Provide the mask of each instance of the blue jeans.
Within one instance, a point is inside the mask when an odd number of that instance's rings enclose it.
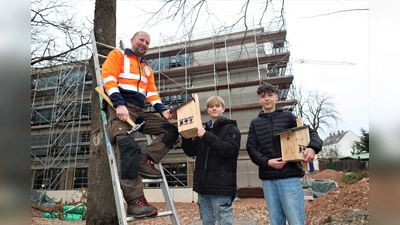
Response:
[[[305,217],[304,196],[301,182],[299,178],[285,178],[287,179],[269,180],[262,180],[262,183],[264,195],[269,214],[270,220],[270,225],[285,225],[287,220],[290,225],[305,225]]]
[[[219,225],[232,225],[233,217],[232,211],[233,209],[232,200],[232,196],[218,195],[212,195],[208,194],[204,195],[198,194],[198,200],[200,215],[203,225],[215,225],[217,221]]]

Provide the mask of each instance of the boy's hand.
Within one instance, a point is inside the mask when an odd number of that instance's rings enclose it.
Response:
[[[283,167],[287,162],[282,160],[282,158],[276,158],[268,160],[268,166],[269,166],[275,169],[282,169]]]
[[[198,137],[202,138],[205,132],[206,132],[204,128],[202,127],[200,128],[198,128],[197,135],[198,133]]]
[[[311,148],[306,148],[303,154],[304,158],[305,163],[306,162],[310,162],[314,161],[315,157],[315,151]]]

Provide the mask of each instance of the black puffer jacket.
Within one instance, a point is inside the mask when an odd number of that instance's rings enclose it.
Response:
[[[236,196],[237,186],[237,161],[241,138],[240,131],[238,130],[236,121],[228,119],[224,117],[220,117],[211,128],[211,121],[204,123],[206,131],[202,138],[196,137],[192,139],[188,139],[182,138],[182,147],[185,153],[191,157],[196,156],[195,165],[193,190],[200,194],[211,194],[228,195],[232,196],[232,200]]]
[[[280,137],[272,135],[276,132],[295,127],[297,126],[296,121],[296,116],[291,113],[291,112],[280,109],[276,109],[273,113],[265,113],[261,111],[258,116],[251,121],[246,148],[251,159],[259,168],[259,178],[262,180],[266,180],[296,177],[304,177],[304,172],[302,168],[301,163],[291,162],[286,163],[282,169],[278,170],[268,166],[268,160],[270,159],[282,157],[281,150]],[[310,142],[307,147],[313,148],[316,154],[322,149],[322,141],[318,135],[318,133],[310,128],[309,130],[310,136]]]

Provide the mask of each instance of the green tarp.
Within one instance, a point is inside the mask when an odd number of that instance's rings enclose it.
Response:
[[[318,197],[329,192],[331,190],[336,188],[337,187],[337,183],[335,181],[329,180],[310,180],[312,181],[308,181],[307,184],[310,185],[311,188],[314,196],[317,197]]]
[[[312,190],[313,197],[318,197],[326,193],[335,188],[337,188],[337,184],[336,182],[332,180],[322,179],[310,179],[308,180],[304,180],[302,181],[303,185],[307,185],[310,186],[311,192]]]
[[[46,195],[46,190],[31,190],[31,204],[35,204],[39,206],[51,206],[56,204],[56,202],[52,199]]]

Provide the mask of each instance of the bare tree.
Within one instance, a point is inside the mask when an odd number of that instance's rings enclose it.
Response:
[[[89,31],[92,26],[89,21],[79,20],[75,13],[72,13],[74,8],[70,3],[59,0],[54,1],[50,0],[31,0],[31,66],[39,67],[43,67],[86,59],[87,54],[81,54],[88,46],[90,39]]]
[[[297,113],[299,117],[303,118],[305,124],[308,124],[313,129],[319,132],[325,133],[325,129],[335,129],[342,121],[339,112],[334,108],[336,107],[332,96],[320,92],[316,90],[303,90],[300,85],[299,87],[293,86],[289,92],[290,97],[297,100],[296,109]]]
[[[358,9],[351,9],[336,11],[323,14],[319,14],[314,16],[304,17],[305,18],[312,18],[326,16],[339,13],[345,13],[353,11],[365,11],[370,9],[367,8],[362,8]]]
[[[97,85],[98,79],[94,76],[92,88],[92,101],[91,108],[92,112],[91,123],[91,129],[92,133],[90,149],[88,185],[88,194],[87,217],[86,224],[98,225],[119,224],[118,217],[111,178],[111,173],[109,164],[105,138],[105,134],[103,129],[99,97],[97,93],[94,89]],[[115,47],[116,39],[116,0],[96,0],[94,19],[94,32],[96,41]],[[107,55],[109,50],[98,45],[98,52],[103,55]],[[94,69],[93,58],[90,61],[92,74],[96,74]]]
[[[152,22],[154,25],[164,20],[171,21],[181,21],[175,32],[183,30],[190,36],[198,25],[201,16],[201,20],[217,21],[223,24],[218,15],[214,13],[212,8],[207,3],[211,1],[203,0],[198,0],[196,1],[165,1],[160,8],[152,12],[147,12],[152,15],[148,23]],[[249,11],[250,4],[261,5],[257,2],[246,0],[242,0],[243,4],[236,11],[237,19],[230,24],[222,25],[220,30],[228,30],[240,24],[244,25],[247,32],[248,23],[253,21],[247,17],[253,13]],[[272,0],[268,0],[263,4],[261,6],[261,12],[259,21],[257,22],[260,27],[269,7],[274,7]],[[284,0],[278,2],[280,14],[272,20],[279,20],[284,21],[283,12],[284,4]],[[282,26],[284,26],[283,22]]]
[[[270,24],[274,24],[275,29],[278,30],[285,29],[284,8],[284,0],[278,1],[267,0],[263,3],[248,0],[234,1],[235,2],[243,3],[235,10],[231,10],[231,14],[235,14],[238,16],[230,23],[226,24],[226,22],[221,20],[221,16],[214,12],[215,9],[210,6],[210,4],[215,2],[205,0],[189,1],[173,1],[167,0],[157,9],[151,12],[147,11],[146,13],[151,16],[150,18],[144,26],[155,26],[162,21],[180,21],[176,29],[175,36],[180,32],[184,33],[189,42],[192,38],[195,30],[204,30],[199,26],[206,26],[204,22],[209,22],[223,24],[218,27],[214,27],[215,35],[221,35],[228,33],[238,26],[243,26],[245,33],[243,36],[243,42],[246,38],[249,24],[259,26],[259,28],[264,29],[266,20]],[[246,53],[246,46],[243,44],[240,50],[236,56],[236,59],[240,59],[241,55]],[[257,8],[257,13],[258,21],[253,21],[254,8]],[[265,18],[272,15],[274,16]]]
[[[225,21],[221,21],[220,15],[216,14],[210,4],[213,1],[207,0],[188,1],[184,0],[174,1],[168,0],[164,0],[160,7],[152,11],[148,11],[147,6],[144,10],[147,15],[151,15],[151,17],[144,26],[154,26],[158,24],[162,21],[180,21],[178,26],[176,29],[176,34],[182,30],[189,38],[192,35],[193,31],[201,25],[200,20],[205,21],[214,21],[222,24],[219,30],[228,30],[233,28],[238,25],[243,25],[247,32],[248,25],[253,23],[253,15],[257,13],[257,21],[254,21],[257,24],[262,28],[263,21],[266,20],[271,24],[276,23],[280,24],[282,30],[286,26],[284,14],[285,0],[278,1],[266,0],[264,2],[247,0],[235,1],[242,4],[236,8],[229,7],[230,14],[235,14],[238,16],[230,23],[225,25]],[[362,8],[358,9],[350,9],[335,11],[304,18],[311,18],[319,16],[325,16],[338,13],[345,13],[353,11],[363,11],[369,9]],[[258,12],[253,12],[255,8]]]
[[[318,157],[322,159],[329,159],[330,163],[331,162],[334,160],[339,158],[339,156],[338,149],[336,149],[332,147],[328,149],[324,149],[318,153],[319,156]]]

